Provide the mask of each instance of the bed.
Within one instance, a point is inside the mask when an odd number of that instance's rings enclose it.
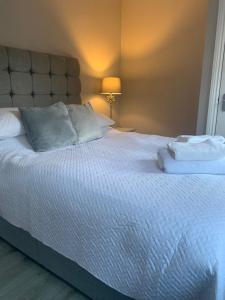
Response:
[[[92,299],[142,299],[171,300],[175,299],[206,300],[225,300],[225,295],[225,177],[205,175],[169,175],[161,172],[157,164],[157,152],[160,147],[164,147],[170,139],[166,137],[152,136],[135,133],[123,133],[111,128],[102,139],[83,144],[43,153],[35,153],[24,136],[0,141],[0,236],[32,258],[86,294]],[[61,93],[65,91],[64,102],[80,103],[79,72],[62,73],[68,69],[67,58],[53,56],[60,74],[45,73],[49,76],[63,76],[58,82],[72,80],[76,87],[73,96],[68,90],[68,81]],[[9,105],[21,106],[22,97],[16,100],[14,95],[9,94],[6,98],[1,94],[2,106]],[[49,103],[60,97],[59,90],[45,95]],[[36,105],[37,91],[29,96],[30,105]],[[21,63],[22,51],[16,55]],[[78,66],[78,61],[72,61],[73,66]],[[12,70],[7,67],[7,71],[11,77]],[[28,56],[32,58],[32,53],[27,50]],[[30,77],[35,75],[27,69]],[[7,55],[13,52],[7,49]]]

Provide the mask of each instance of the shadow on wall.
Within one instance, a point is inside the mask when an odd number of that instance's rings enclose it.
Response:
[[[173,1],[163,0],[153,1],[143,0],[141,5],[137,5],[136,0],[124,0],[122,10],[122,71],[124,94],[122,100],[120,113],[122,126],[127,126],[136,127],[138,131],[172,136],[184,133],[194,133],[196,124],[197,110],[200,87],[200,83],[207,14],[207,1],[203,0],[171,0]]]
[[[17,1],[11,0],[1,2],[0,16],[3,27],[0,31],[0,35],[2,42],[6,45],[19,47],[34,50],[78,57],[80,61],[81,65],[82,95],[84,101],[92,99],[99,109],[104,112],[108,112],[108,106],[103,98],[95,95],[100,89],[100,78],[107,75],[118,75],[120,60],[120,44],[118,40],[120,37],[120,0],[101,0],[97,1],[93,0],[69,0],[65,1],[57,0],[40,0],[36,1],[24,0]],[[108,15],[106,21],[105,14],[109,9],[113,12]],[[5,33],[3,28],[7,28],[7,33]]]
[[[119,70],[120,52],[119,45],[116,49],[115,43],[118,36],[118,29],[120,32],[120,27],[113,29],[116,19],[107,20],[108,24],[107,26],[104,17],[104,13],[110,3],[107,4],[105,1],[99,1],[89,0],[75,1],[69,0],[69,6],[68,1],[52,0],[50,1],[54,7],[54,11],[49,10],[49,13],[53,21],[62,32],[60,35],[64,40],[61,45],[61,51],[67,51],[66,55],[75,55],[80,59],[81,67],[82,93],[84,102],[90,100],[97,110],[108,113],[108,105],[102,96],[95,94],[100,90],[101,78],[107,75],[117,74]],[[46,9],[49,5],[49,1],[41,1],[43,6]],[[114,4],[114,9],[117,9],[117,5]],[[115,17],[118,12],[116,11],[114,15]]]

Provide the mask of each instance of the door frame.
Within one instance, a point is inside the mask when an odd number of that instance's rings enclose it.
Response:
[[[223,60],[224,56],[225,44],[225,0],[219,0],[219,4],[218,15],[216,35],[214,55],[212,71],[211,85],[210,90],[209,101],[207,121],[206,130],[206,134],[214,135],[216,131],[218,108],[220,100],[220,87],[222,76]]]

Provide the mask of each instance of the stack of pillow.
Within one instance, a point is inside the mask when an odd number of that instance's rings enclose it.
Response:
[[[167,145],[167,148],[163,148],[159,150],[158,155],[158,162],[161,169],[167,173],[178,174],[218,174],[225,175],[225,138],[221,136],[210,136],[206,135],[200,136],[190,136],[184,135],[178,137],[172,142]]]
[[[6,108],[0,109],[0,140],[14,137],[26,134],[29,142],[35,151],[39,152],[51,150],[67,146],[90,141],[101,138],[110,126],[114,125],[114,121],[103,115],[94,112],[90,104],[79,105],[73,104],[67,106],[61,101],[50,106],[44,107],[14,108]]]

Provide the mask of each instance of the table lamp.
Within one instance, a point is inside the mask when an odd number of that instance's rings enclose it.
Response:
[[[106,77],[102,79],[102,89],[101,94],[105,95],[106,97],[107,102],[110,104],[110,118],[112,118],[112,105],[114,101],[115,103],[115,96],[121,94],[121,79],[118,77]]]

